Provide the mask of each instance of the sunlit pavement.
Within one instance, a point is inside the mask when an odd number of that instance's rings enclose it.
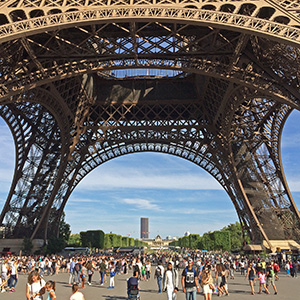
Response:
[[[258,298],[257,299],[267,298],[271,300],[276,299],[296,300],[300,298],[300,277],[296,278],[287,278],[284,274],[280,273],[280,280],[275,282],[278,290],[278,295],[275,295],[271,286],[270,290],[271,294],[255,294],[254,296],[250,294],[250,288],[247,280],[239,274],[237,273],[235,279],[228,282],[229,291],[230,295],[223,298],[245,300]],[[115,299],[118,300],[122,300],[127,299],[126,294],[126,280],[132,274],[126,275],[117,275],[115,279],[115,289],[108,289],[108,284],[106,283],[102,286],[99,285],[99,273],[95,272],[93,276],[93,281],[91,286],[86,285],[85,289],[81,290],[85,296],[86,300],[102,299],[109,300]],[[44,280],[53,280],[57,283],[56,292],[57,300],[68,300],[71,294],[71,288],[68,284],[68,279],[69,275],[66,273],[59,273],[58,275],[50,276],[45,276]],[[140,286],[141,290],[140,294],[142,300],[163,299],[167,299],[166,293],[158,294],[156,280],[153,279],[154,272],[152,272],[150,281],[141,281]],[[6,292],[0,294],[0,299],[26,300],[25,292],[26,288],[27,276],[21,274],[16,288],[16,292],[10,293]],[[185,296],[180,285],[180,290],[177,296],[177,300],[185,300]],[[255,291],[258,293],[259,283],[258,280],[255,284]],[[204,299],[204,297],[201,293],[197,295],[197,299]],[[218,295],[213,295],[213,299],[218,299]],[[48,297],[44,294],[44,300]]]

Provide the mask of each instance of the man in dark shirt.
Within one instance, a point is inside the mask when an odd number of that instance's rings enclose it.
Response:
[[[199,288],[198,277],[198,273],[194,267],[193,269],[193,263],[194,263],[192,259],[189,259],[187,268],[184,269],[182,273],[182,283],[183,291],[186,295],[186,299],[189,300],[196,300],[196,295],[197,291],[200,292]]]
[[[100,281],[100,285],[103,285],[104,280],[105,276],[106,269],[106,265],[103,260],[102,260],[99,265],[99,269],[100,277],[101,278]]]

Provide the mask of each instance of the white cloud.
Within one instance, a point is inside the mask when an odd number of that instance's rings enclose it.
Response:
[[[181,209],[174,209],[173,208],[172,213],[185,214],[190,215],[188,214],[199,215],[224,215],[224,213],[227,217],[230,214],[235,214],[236,216],[236,210],[234,209],[213,209],[209,210],[205,209],[201,209],[187,208],[189,209],[183,208],[179,208]]]
[[[216,190],[221,190],[223,189],[219,183],[212,177],[208,174],[191,174],[191,172],[183,172],[174,174],[167,173],[162,169],[158,172],[154,172],[147,169],[141,169],[137,171],[136,169],[131,169],[127,167],[121,167],[117,169],[111,168],[105,168],[105,171],[100,167],[99,169],[95,170],[80,183],[77,190],[105,190],[123,188],[146,189],[158,189],[193,190],[201,190],[205,189]]]
[[[69,201],[68,199],[68,204],[73,203],[81,203],[79,204],[83,203],[81,204],[88,203],[96,203],[98,202],[99,204],[99,200],[95,199],[83,198],[70,197]]]
[[[145,210],[161,211],[161,209],[158,205],[154,203],[149,200],[143,199],[133,199],[125,198],[127,199],[122,199],[121,202],[131,205],[136,209],[144,211]]]
[[[300,192],[300,180],[299,176],[294,176],[290,178],[289,179],[287,175],[287,180],[289,188],[290,188],[291,192]]]

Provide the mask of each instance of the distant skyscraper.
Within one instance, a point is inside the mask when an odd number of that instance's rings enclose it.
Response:
[[[140,235],[142,239],[148,239],[149,237],[149,218],[141,218],[141,235]]]

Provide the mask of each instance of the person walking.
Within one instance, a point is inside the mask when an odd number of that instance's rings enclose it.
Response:
[[[92,277],[94,273],[94,270],[92,261],[90,261],[92,260],[88,261],[86,265],[88,278],[88,285],[91,285],[92,281]]]
[[[71,259],[70,263],[69,272],[69,279],[68,284],[70,285],[74,283],[75,279],[75,264],[74,259]]]
[[[201,285],[203,289],[204,299],[207,300],[211,300],[212,298],[212,292],[214,289],[213,279],[211,273],[211,266],[209,265],[205,265],[202,271],[201,280]]]
[[[253,296],[255,294],[254,289],[254,281],[256,276],[256,272],[254,267],[253,266],[252,262],[250,262],[248,267],[247,272],[245,279],[246,280],[248,276],[249,283],[251,288],[251,292]]]
[[[160,261],[159,260],[158,265],[155,270],[154,278],[158,279],[157,280],[158,288],[158,293],[162,293],[162,289],[161,284],[164,272],[164,267],[162,265],[162,261]]]
[[[29,273],[28,278],[28,282],[26,286],[26,296],[27,300],[41,300],[43,299],[43,295],[45,292],[45,280],[41,278],[39,273],[37,270],[33,270]]]
[[[5,289],[5,285],[7,284],[9,277],[9,268],[8,261],[9,260],[5,259],[1,266],[1,281],[2,279],[1,286],[1,293],[6,291]]]
[[[182,285],[183,291],[186,295],[186,300],[196,300],[196,296],[197,292],[200,292],[199,288],[198,279],[198,275],[197,271],[193,268],[193,260],[189,258],[187,267],[183,270],[182,275]]]
[[[266,269],[266,278],[267,276],[266,287],[268,291],[271,284],[274,290],[274,294],[277,295],[277,288],[275,284],[275,274],[273,269],[271,263],[268,263]]]
[[[9,288],[9,292],[15,292],[15,287],[18,281],[17,265],[17,261],[15,260],[10,263],[10,273]]]
[[[172,261],[169,261],[167,268],[168,269],[164,272],[163,281],[163,290],[167,292],[167,299],[170,300],[176,300],[177,293],[178,289],[178,282],[179,284],[178,275],[178,271],[175,269]]]
[[[103,259],[102,259],[99,265],[100,281],[100,285],[102,286],[104,281],[106,269],[106,265]]]
[[[267,287],[266,286],[266,275],[263,269],[262,269],[259,274],[258,277],[260,277],[255,279],[255,280],[259,280],[260,282],[259,286],[259,290],[258,294],[261,294],[262,290],[262,287],[264,287],[266,293],[269,294],[270,294]]]
[[[146,281],[150,280],[151,268],[151,263],[149,259],[146,264]]]

